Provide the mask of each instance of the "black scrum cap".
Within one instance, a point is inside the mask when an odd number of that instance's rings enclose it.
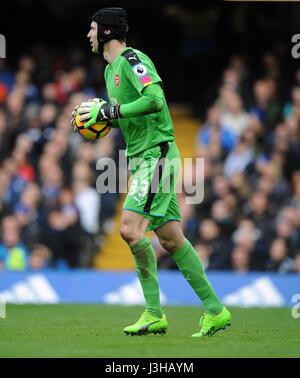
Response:
[[[126,40],[126,36],[129,28],[128,29],[127,15],[126,11],[122,8],[114,7],[104,8],[97,11],[92,17],[92,21],[95,21],[98,25],[98,36],[97,36],[99,43],[104,43],[114,39],[122,40]]]

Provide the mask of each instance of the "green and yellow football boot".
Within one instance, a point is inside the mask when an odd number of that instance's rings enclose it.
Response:
[[[215,333],[220,330],[224,330],[226,327],[231,325],[231,315],[229,311],[228,311],[226,307],[223,307],[223,309],[220,313],[216,315],[204,313],[200,319],[199,324],[200,328],[199,332],[192,335],[191,337],[198,337],[198,338],[207,336],[211,336]]]
[[[164,316],[160,318],[158,317],[153,315],[146,310],[145,310],[140,318],[135,324],[128,326],[124,328],[124,331],[126,335],[145,335],[153,333],[154,334],[165,334],[167,330],[168,325],[167,320],[165,314],[162,315]]]

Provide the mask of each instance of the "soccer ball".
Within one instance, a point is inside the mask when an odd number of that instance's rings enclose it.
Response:
[[[84,123],[79,120],[80,115],[78,114],[77,114],[75,119],[77,128],[79,133],[86,139],[89,140],[95,140],[101,138],[102,138],[108,134],[111,128],[111,124],[108,122],[98,122],[88,128],[84,128]]]

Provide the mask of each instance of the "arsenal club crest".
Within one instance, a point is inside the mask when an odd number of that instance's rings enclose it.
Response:
[[[116,87],[119,87],[120,85],[120,76],[117,74],[116,73],[114,80],[115,78],[115,83]]]

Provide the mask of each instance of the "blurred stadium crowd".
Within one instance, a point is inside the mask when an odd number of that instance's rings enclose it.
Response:
[[[267,52],[263,55],[258,77],[254,76],[246,60],[241,56],[232,56],[223,72],[221,82],[217,84],[203,125],[199,130],[197,141],[197,156],[205,158],[205,187],[204,202],[195,206],[185,205],[182,200],[184,232],[194,244],[207,270],[233,270],[242,272],[254,270],[282,272],[300,272],[300,68],[295,71],[294,81],[289,85],[281,69],[280,61],[274,53]],[[160,267],[175,268],[173,261],[154,241],[158,251]]]
[[[109,137],[93,143],[86,141],[79,135],[71,132],[70,115],[76,105],[86,99],[96,97],[96,88],[101,92],[100,71],[99,60],[96,66],[92,62],[85,70],[77,66],[65,71],[57,58],[46,56],[38,61],[26,55],[20,59],[18,68],[15,72],[6,67],[4,60],[0,60],[0,206],[1,227],[0,267],[13,270],[36,269],[51,267],[62,269],[77,267],[90,267],[93,263],[93,257],[98,251],[109,225],[109,221],[114,214],[118,196],[113,194],[100,195],[96,190],[95,183],[96,177],[100,172],[96,170],[96,158],[114,156],[118,148],[122,148],[122,141],[117,130],[112,130]],[[76,61],[75,56],[70,56],[71,60]]]
[[[70,115],[75,105],[88,98],[105,97],[99,58],[82,65],[81,51],[72,51],[62,62],[59,56],[50,56],[40,50],[39,59],[29,56],[23,56],[14,70],[5,65],[5,60],[0,60],[0,217],[1,224],[0,269],[16,270],[52,268],[61,269],[93,266],[93,258],[100,248],[114,216],[119,197],[115,194],[98,194],[94,184],[100,172],[95,169],[98,157],[117,157],[119,148],[125,148],[119,129],[113,129],[107,138],[94,142],[84,141],[80,135],[71,132]],[[252,75],[250,64],[241,56],[233,56],[223,71],[221,81],[215,85],[207,115],[200,127],[196,143],[197,157],[205,157],[205,201],[198,205],[186,205],[182,196],[181,201],[185,234],[194,244],[208,270],[233,270],[238,271],[261,270],[281,272],[300,272],[300,69],[296,70],[293,82],[287,87],[277,54],[267,53],[262,57],[260,77]],[[154,238],[160,268],[172,269],[176,267]],[[73,65],[65,66],[66,59]]]

